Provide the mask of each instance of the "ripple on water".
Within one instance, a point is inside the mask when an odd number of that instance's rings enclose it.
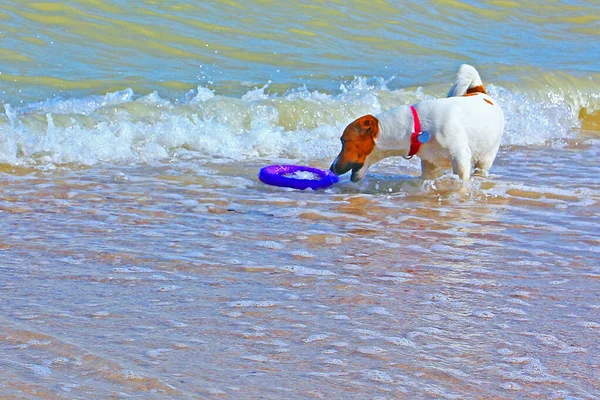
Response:
[[[65,357],[57,357],[51,360],[50,365],[65,365],[70,363],[71,361],[71,360]]]
[[[251,361],[265,363],[270,361],[268,357],[261,355],[257,354],[254,354],[250,355],[246,355],[241,357],[242,359]]]
[[[354,329],[353,332],[356,333],[361,340],[372,340],[370,339],[380,338],[384,337],[384,335],[378,332],[366,329]]]
[[[223,237],[221,238],[229,237],[233,235],[233,232],[225,230],[218,230],[214,232],[213,231],[213,236],[218,237]]]
[[[498,309],[498,311],[506,314],[519,315],[526,315],[527,313],[523,310],[515,308],[509,307],[502,307]]]
[[[344,366],[348,363],[340,359],[334,358],[325,358],[322,360],[324,364],[339,366]]]
[[[163,275],[155,274],[156,275],[152,275],[146,278],[149,280],[158,281],[166,281],[170,280],[170,279]]]
[[[52,371],[48,366],[42,365],[33,364],[28,366],[28,367],[36,376],[43,377],[47,377],[51,375],[52,375]]]
[[[306,343],[311,343],[316,341],[320,341],[325,339],[329,336],[325,334],[314,334],[316,335],[312,335],[302,340]]]
[[[530,383],[548,383],[559,384],[563,383],[563,380],[546,372],[546,367],[542,364],[540,360],[530,357],[507,357],[502,361],[515,365],[520,365],[522,369],[515,371],[510,371],[502,374],[503,378],[509,381],[520,381]]]
[[[298,251],[294,251],[291,253],[294,257],[303,258],[314,258],[315,256],[315,255],[307,251],[303,250],[296,250]]]
[[[131,267],[120,267],[112,268],[111,272],[118,273],[148,273],[155,272],[154,270],[147,268],[133,266]]]
[[[381,355],[386,353],[386,350],[380,347],[376,346],[361,346],[357,348],[357,352],[361,354],[373,356]]]
[[[410,347],[412,348],[416,348],[417,346],[415,343],[408,339],[400,337],[389,337],[385,338],[386,341],[395,345],[402,346]]]
[[[224,390],[216,388],[210,387],[212,388],[206,388],[204,389],[208,394],[213,395],[217,395],[221,396],[226,395],[226,392]]]
[[[579,347],[570,345],[561,340],[554,336],[549,334],[533,333],[525,333],[524,335],[534,337],[543,344],[547,346],[552,347],[557,349],[559,353],[584,353],[587,351],[583,348]]]
[[[176,285],[165,285],[158,288],[159,293],[160,292],[170,292],[177,291],[183,287]]]
[[[502,389],[514,391],[518,391],[522,390],[522,387],[518,384],[514,382],[504,382],[506,383],[502,383],[500,386]]]
[[[229,307],[240,308],[266,308],[273,307],[277,306],[277,303],[272,301],[264,301],[244,300],[237,300],[239,301],[234,301],[229,303]]]
[[[90,315],[91,317],[96,318],[104,318],[108,317],[112,315],[110,312],[102,310],[103,311],[98,311],[91,314]]]
[[[388,374],[387,373],[380,370],[364,370],[366,371],[362,371],[362,373],[363,377],[369,380],[381,383],[394,384],[395,380]]]
[[[337,314],[332,317],[332,318],[336,320],[349,320],[352,319],[348,316],[344,314]]]
[[[154,358],[156,358],[167,352],[173,351],[173,349],[167,348],[159,348],[151,350],[150,350],[146,353],[149,357]]]
[[[495,314],[492,312],[488,310],[475,310],[477,311],[473,311],[472,315],[479,318],[490,319],[494,318]]]
[[[512,298],[514,299],[507,299],[508,302],[515,304],[526,306],[531,306],[531,304],[521,299],[517,298]]]
[[[373,307],[366,311],[369,313],[374,315],[391,316],[393,315],[383,307]]]
[[[283,249],[284,247],[285,246],[281,243],[274,241],[262,241],[257,243],[257,246],[269,249],[277,250],[279,249]]]
[[[586,321],[582,323],[582,325],[583,327],[591,329],[599,329],[600,331],[600,323],[595,322],[591,321]]]
[[[300,266],[284,266],[276,268],[278,269],[276,270],[290,272],[299,275],[321,275],[325,276],[332,275],[336,275],[335,272],[323,269],[318,269]]]
[[[118,375],[126,380],[136,381],[140,381],[146,379],[143,375],[135,371],[129,370],[123,370],[119,372],[118,371]]]

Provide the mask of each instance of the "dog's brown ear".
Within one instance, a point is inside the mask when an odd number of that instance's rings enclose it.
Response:
[[[372,115],[366,115],[356,120],[362,131],[361,133],[369,136],[374,139],[376,138],[379,132],[379,124],[377,118]]]

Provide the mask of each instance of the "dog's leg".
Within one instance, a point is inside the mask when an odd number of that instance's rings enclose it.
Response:
[[[443,173],[443,169],[437,165],[428,161],[421,159],[422,174],[420,178],[427,180],[431,180],[439,178]]]
[[[474,174],[474,175],[484,177],[488,177],[488,171],[491,167],[491,163],[484,162],[483,160],[480,160],[475,163]]]
[[[463,150],[452,158],[452,165],[453,173],[459,176],[461,180],[470,180],[472,166],[471,159],[471,152],[468,150],[463,149]]]
[[[481,176],[486,177],[488,176],[488,172],[491,168],[496,156],[497,151],[493,151],[480,159],[476,162],[475,167],[475,174]]]
[[[484,169],[479,166],[479,164],[476,164],[473,174],[473,176],[477,176],[481,177],[486,178],[489,176],[488,171],[487,169]]]

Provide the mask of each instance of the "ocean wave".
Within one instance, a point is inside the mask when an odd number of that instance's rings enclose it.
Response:
[[[4,104],[5,112],[0,119],[0,163],[15,165],[42,165],[114,163],[150,163],[176,159],[184,154],[210,158],[223,158],[231,160],[268,159],[293,159],[305,162],[332,158],[339,149],[339,137],[345,126],[358,116],[370,113],[375,114],[398,105],[409,104],[443,95],[437,88],[412,88],[390,89],[388,80],[359,77],[341,86],[336,94],[312,91],[302,87],[279,94],[269,92],[269,85],[253,89],[239,97],[220,95],[205,87],[199,87],[178,99],[161,98],[156,92],[141,96],[129,89],[104,95],[65,99],[55,98],[18,107]],[[591,115],[599,109],[600,100],[597,92],[581,90],[557,90],[534,88],[526,90],[489,85],[487,90],[503,107],[507,120],[502,146],[544,145],[549,142],[574,137],[580,127],[582,110]]]

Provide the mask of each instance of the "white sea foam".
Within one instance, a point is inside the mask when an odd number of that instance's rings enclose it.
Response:
[[[350,84],[342,86],[339,94],[327,94],[302,88],[279,95],[266,93],[266,87],[251,90],[240,98],[217,95],[205,87],[200,87],[179,101],[162,98],[155,92],[141,97],[129,89],[100,96],[64,99],[56,98],[19,107],[4,104],[6,118],[0,118],[0,162],[16,165],[51,165],[72,163],[90,165],[102,162],[115,163],[151,163],[174,159],[191,154],[200,157],[219,157],[239,161],[259,158],[318,159],[331,159],[339,149],[339,136],[345,126],[359,115],[377,113],[395,106],[435,97],[442,94],[425,95],[422,90],[390,90],[384,80],[373,85],[364,78],[357,78]],[[572,93],[531,94],[514,92],[504,88],[490,85],[489,92],[503,107],[506,117],[506,130],[502,145],[541,145],[552,139],[570,137],[573,128],[579,127],[578,113],[580,108],[597,108],[592,99]]]

